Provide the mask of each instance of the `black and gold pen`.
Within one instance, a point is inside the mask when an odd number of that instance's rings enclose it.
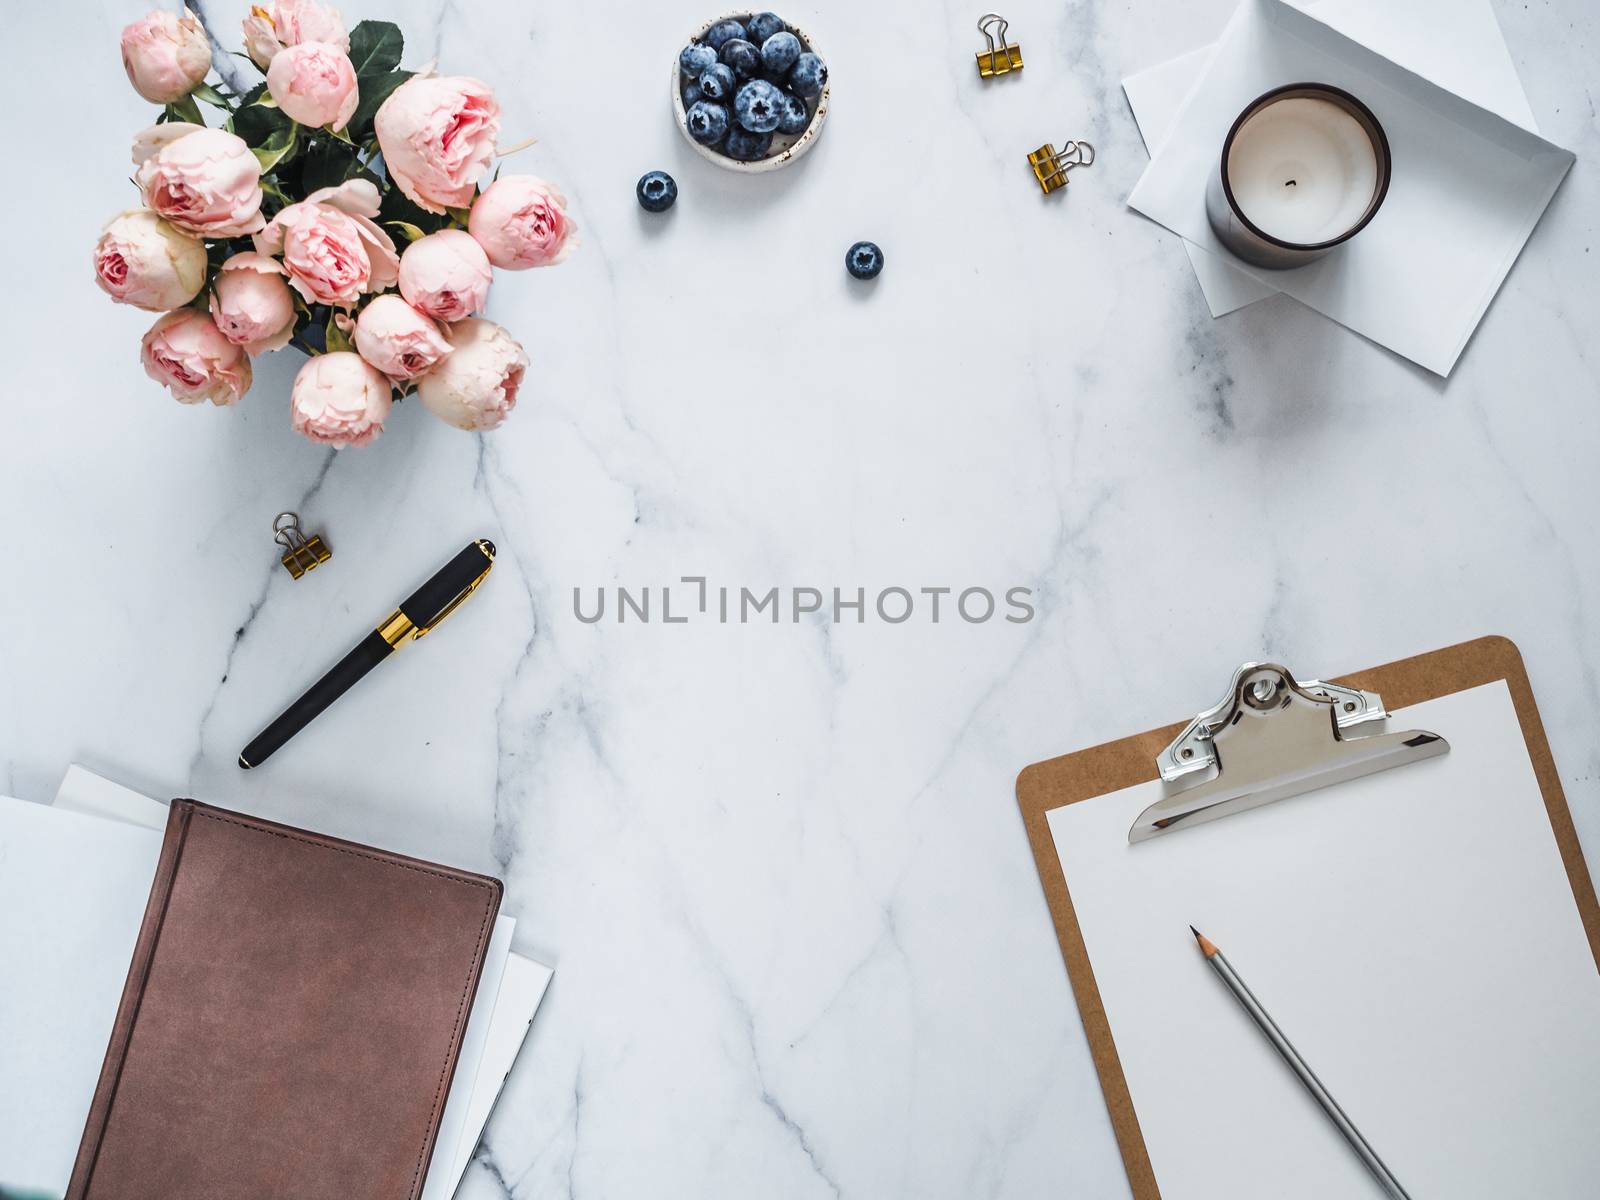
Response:
[[[478,539],[465,548],[407,599],[384,621],[246,746],[237,760],[243,770],[258,766],[404,643],[422,637],[464,602],[489,574],[495,555],[495,545],[486,539]]]

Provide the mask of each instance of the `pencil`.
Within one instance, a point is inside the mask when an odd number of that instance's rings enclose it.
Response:
[[[1215,944],[1191,925],[1190,929],[1207,961],[1229,990],[1328,1116],[1392,1200],[1411,1200],[1408,1194],[1273,1020]]]

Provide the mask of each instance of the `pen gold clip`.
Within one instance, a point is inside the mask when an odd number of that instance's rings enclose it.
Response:
[[[417,628],[412,635],[413,640],[420,638],[435,628],[469,598],[488,576],[493,564],[492,553],[489,562],[480,574],[461,591],[428,625]]]

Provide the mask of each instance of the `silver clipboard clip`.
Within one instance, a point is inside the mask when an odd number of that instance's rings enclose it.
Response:
[[[1422,730],[1388,733],[1346,734],[1363,726],[1384,722],[1388,715],[1378,694],[1317,681],[1298,683],[1286,668],[1273,663],[1248,663],[1237,670],[1225,699],[1196,717],[1156,759],[1162,780],[1170,786],[1197,772],[1216,770],[1210,777],[1167,796],[1146,808],[1128,831],[1131,844],[1342,782],[1446,753],[1450,746],[1442,736]]]

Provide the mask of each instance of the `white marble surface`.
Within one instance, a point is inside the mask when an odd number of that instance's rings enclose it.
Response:
[[[1008,8],[1025,75],[981,88],[972,65],[978,9],[806,2],[789,9],[831,58],[834,113],[814,155],[774,177],[738,179],[698,160],[670,125],[663,78],[682,33],[708,14],[689,5],[348,0],[348,17],[393,15],[409,32],[408,62],[479,74],[501,89],[508,138],[540,138],[515,164],[565,183],[587,243],[567,267],[500,279],[490,314],[524,338],[535,362],[520,410],[499,434],[464,436],[407,405],[374,448],[335,455],[298,440],[286,422],[289,355],[259,364],[255,390],[235,412],[183,409],[141,375],[135,348],[148,316],[108,304],[90,282],[89,248],[102,221],[131,201],[126,144],[150,113],[123,82],[114,39],[140,0],[28,6],[8,15],[10,133],[0,256],[8,286],[0,498],[7,516],[0,612],[0,789],[43,800],[74,758],[154,794],[186,794],[502,874],[521,949],[557,963],[556,979],[462,1196],[1118,1197],[1127,1187],[1012,795],[1015,772],[1032,760],[1192,714],[1246,657],[1280,656],[1306,673],[1335,673],[1495,631],[1521,643],[1585,846],[1600,853],[1597,394],[1599,136],[1593,98],[1600,12],[1578,0],[1498,8],[1541,128],[1580,158],[1448,385],[1279,298],[1212,322],[1177,240],[1122,207],[1147,158],[1116,84],[1121,75],[1213,38],[1231,1],[1040,4]],[[1039,614],[1030,624],[583,625],[572,616],[573,587],[664,585],[689,574],[736,587],[1032,586]],[[263,719],[458,545],[481,533],[503,552],[484,594],[254,774],[233,761]],[[1022,160],[1030,148],[1077,134],[1101,150],[1064,197],[1040,198]],[[334,562],[298,583],[278,567],[268,526],[289,507],[328,536]],[[656,166],[678,176],[683,197],[663,220],[639,212],[633,181]],[[882,243],[889,266],[870,290],[845,279],[843,249],[862,236]],[[245,4],[207,0],[206,15],[230,47]]]

